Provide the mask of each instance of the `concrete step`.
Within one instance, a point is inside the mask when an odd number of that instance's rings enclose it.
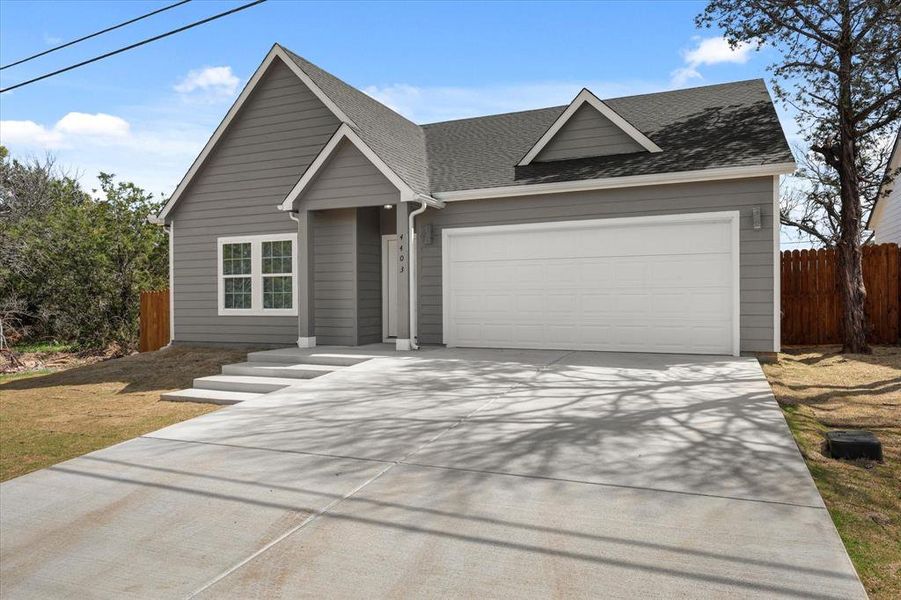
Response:
[[[332,372],[341,368],[340,366],[311,364],[289,364],[274,362],[247,362],[222,366],[222,375],[241,375],[246,376],[303,379],[311,379]]]
[[[257,398],[264,394],[254,393],[191,388],[161,394],[161,400],[206,403],[225,405],[229,405]]]
[[[310,353],[306,351],[290,349],[261,351],[249,353],[247,357],[248,362],[280,363],[293,365],[298,364],[315,364],[341,367],[354,365],[375,357],[371,355],[359,354],[327,353]]]
[[[264,394],[282,389],[299,383],[296,378],[263,377],[257,376],[235,375],[213,375],[194,379],[193,384],[195,389],[202,389],[257,393]]]

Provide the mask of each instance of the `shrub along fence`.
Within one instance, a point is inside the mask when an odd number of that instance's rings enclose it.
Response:
[[[783,344],[839,344],[842,340],[841,301],[839,286],[837,254],[834,249],[784,251],[781,256],[781,339]],[[869,325],[868,339],[871,343],[884,344],[898,343],[901,336],[901,253],[897,244],[882,244],[863,247],[863,271],[867,297],[865,309]]]
[[[140,298],[140,328],[139,351],[144,352],[157,350],[167,345],[170,339],[169,289],[142,292]]]

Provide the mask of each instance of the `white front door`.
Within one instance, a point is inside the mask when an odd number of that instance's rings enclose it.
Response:
[[[390,338],[396,338],[397,334],[397,270],[398,252],[396,235],[382,235],[382,308],[383,340],[386,341]]]
[[[738,225],[736,212],[465,228],[443,229],[444,342],[450,346],[721,354],[737,354],[739,348]]]

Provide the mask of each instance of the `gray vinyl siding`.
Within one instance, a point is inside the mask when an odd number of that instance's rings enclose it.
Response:
[[[376,207],[357,208],[357,232],[356,245],[357,269],[357,344],[363,344],[381,342],[383,333],[382,326],[382,281],[381,252],[380,209]]]
[[[773,219],[773,177],[627,188],[611,190],[528,196],[490,200],[449,202],[443,210],[428,210],[418,219],[418,226],[433,224],[433,244],[419,246],[419,337],[422,344],[442,344],[442,261],[441,230],[445,228],[514,224],[534,222],[658,215],[731,210],[740,210],[740,350],[750,352],[771,352],[774,346],[773,314],[774,270]],[[761,209],[763,226],[758,230],[753,229],[751,212],[755,206]]]
[[[364,206],[378,206],[399,202],[399,192],[365,156],[349,141],[343,140],[334,151],[327,164],[317,173],[316,177],[299,199],[299,206],[312,210]]]
[[[350,143],[345,141],[335,150],[333,155],[299,199],[299,208],[313,210],[314,244],[314,325],[317,344],[352,345],[382,341],[381,310],[381,268],[380,205],[399,203],[399,191]],[[324,210],[320,207],[361,207]]]
[[[586,103],[581,106],[554,136],[535,158],[539,162],[647,151],[634,140],[592,106]]]
[[[357,333],[356,326],[356,287],[355,264],[356,212],[354,208],[314,212],[313,229],[314,331],[318,345],[355,345]]]
[[[338,127],[340,122],[284,64],[276,60],[221,138],[168,218],[174,223],[174,288],[175,338],[177,342],[205,343],[277,344],[292,345],[297,341],[297,316],[218,316],[217,277],[217,237],[297,232],[296,224],[276,208]]]

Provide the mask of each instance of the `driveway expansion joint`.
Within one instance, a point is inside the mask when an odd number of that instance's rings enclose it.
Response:
[[[227,577],[288,538],[306,528],[311,523],[329,512],[335,507],[347,500],[380,478],[397,465],[409,464],[405,460],[430,445],[465,422],[471,417],[489,406],[497,400],[525,386],[525,380],[509,386],[489,398],[482,404],[457,420],[453,423],[398,459],[391,461],[372,460],[376,462],[384,462],[386,466],[377,473],[341,497],[334,500],[310,515],[300,523],[289,529],[243,559],[211,579],[186,596],[186,600],[190,600],[205,592]],[[538,366],[530,379],[536,378],[542,373],[575,352],[567,352],[548,363]],[[353,460],[364,460],[353,457],[330,456],[334,458],[343,458]],[[218,445],[210,442],[197,442],[205,444]],[[233,445],[238,448],[246,448],[245,446]],[[314,454],[316,453],[296,452],[302,454]],[[326,457],[331,455],[317,454]],[[148,437],[154,439],[167,439]]]

